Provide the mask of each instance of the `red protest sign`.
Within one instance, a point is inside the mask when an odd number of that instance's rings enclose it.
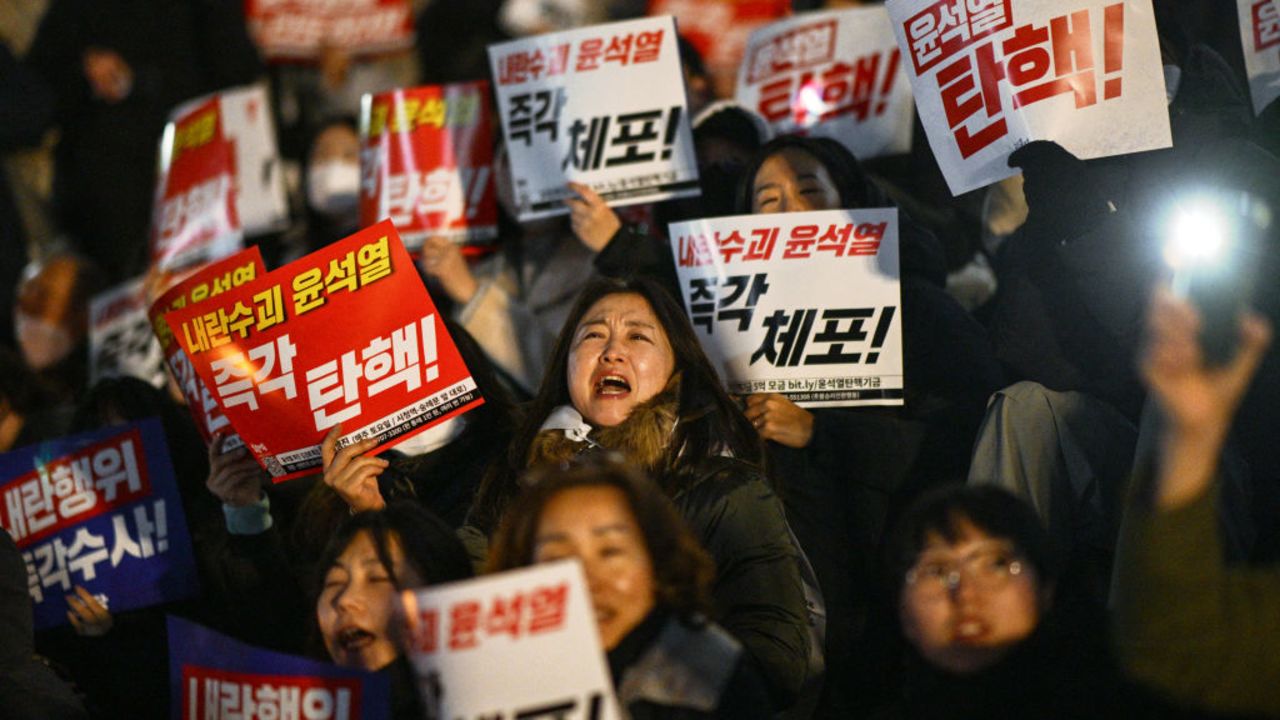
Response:
[[[743,58],[750,34],[759,27],[790,15],[791,0],[650,0],[648,14],[652,16],[669,14],[675,16],[682,35],[690,41],[703,57],[718,97],[732,97],[738,68]]]
[[[408,0],[273,0],[245,0],[246,21],[256,43],[269,60],[315,60],[324,48],[335,48],[354,54],[370,54],[410,48],[414,40],[412,9]]]
[[[171,287],[152,303],[148,312],[149,321],[164,354],[165,362],[182,392],[197,428],[205,442],[209,442],[214,433],[227,427],[228,421],[221,413],[208,389],[196,374],[189,359],[182,351],[163,318],[164,314],[212,298],[264,275],[266,271],[257,246],[252,247],[202,268]],[[226,449],[239,448],[239,441],[227,442]]]
[[[439,234],[459,243],[491,240],[497,233],[497,208],[492,169],[493,162],[487,82],[476,82],[400,89],[373,95],[363,106],[361,122],[362,176],[360,196],[361,224],[368,225],[389,216],[409,249],[417,251],[427,236]]]
[[[226,255],[240,248],[242,241],[242,231],[235,204],[235,158],[233,145],[227,140],[224,130],[219,99],[215,97],[176,110],[161,139],[161,166],[152,221],[151,246],[151,263],[164,271],[196,264]]]
[[[376,437],[379,449],[484,403],[392,223],[386,220],[242,286],[164,316],[175,338],[243,441],[278,483],[321,467],[319,442],[330,428],[342,422],[346,431],[338,446]]]

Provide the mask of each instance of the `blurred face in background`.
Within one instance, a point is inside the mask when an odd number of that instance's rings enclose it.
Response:
[[[545,562],[574,557],[581,561],[595,612],[602,643],[607,651],[612,649],[654,609],[656,590],[652,561],[640,527],[622,491],[611,485],[570,487],[553,496],[541,512],[535,538],[534,562]]]
[[[902,589],[900,615],[904,634],[925,660],[936,667],[955,674],[972,673],[990,666],[1033,632],[1040,619],[1042,595],[1035,570],[1009,541],[991,536],[970,523],[965,523],[955,543],[949,543],[938,533],[931,533],[914,566],[907,572]]]
[[[839,209],[841,204],[838,189],[824,165],[815,156],[797,148],[785,148],[772,154],[761,165],[752,184],[752,213],[762,214]]]
[[[398,540],[392,539],[387,549],[393,565],[394,577],[378,556],[373,536],[366,530],[353,535],[351,541],[326,572],[316,607],[317,619],[326,649],[336,665],[374,671],[391,663],[400,653],[399,590],[403,587],[422,586],[425,581],[406,559]]]
[[[307,200],[312,209],[318,213],[354,226],[357,220],[360,179],[359,152],[359,137],[354,129],[343,123],[336,123],[327,127],[317,135],[309,155],[307,182]]]
[[[81,261],[71,256],[55,256],[44,261],[33,262],[26,267],[18,290],[14,313],[15,332],[24,360],[31,369],[39,371],[57,364],[71,353],[87,334],[87,291],[82,274]]]

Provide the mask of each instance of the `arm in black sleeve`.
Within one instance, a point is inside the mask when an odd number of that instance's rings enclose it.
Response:
[[[675,262],[669,244],[659,238],[643,232],[635,224],[624,224],[597,255],[594,262],[597,271],[606,277],[623,278],[645,276],[657,281],[671,293],[673,297],[682,302],[682,296],[675,268]]]

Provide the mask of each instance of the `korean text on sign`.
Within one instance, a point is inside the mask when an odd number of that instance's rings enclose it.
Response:
[[[163,387],[166,381],[163,354],[157,340],[153,335],[147,313],[146,285],[143,278],[137,278],[93,297],[90,303],[89,342],[91,383],[107,377],[137,377],[157,387]]]
[[[829,137],[844,143],[858,158],[868,158],[910,150],[912,105],[908,79],[900,64],[900,52],[894,41],[887,13],[880,7],[803,14],[760,28],[752,34],[738,78],[736,99],[762,116],[780,133],[798,132]]]
[[[902,404],[902,347],[896,210],[881,209],[741,216],[672,224],[670,236],[685,304],[700,341],[734,393],[778,393],[803,406],[889,405]]]
[[[344,0],[338,3],[331,0],[245,0],[245,15],[251,34],[264,55],[273,60],[318,59],[325,48],[335,48],[353,54],[372,54],[408,48],[413,44],[413,16],[410,0]]]
[[[444,236],[455,242],[480,242],[492,240],[497,234],[497,205],[492,170],[492,144],[490,138],[489,88],[486,81],[390,91],[369,96],[363,106],[361,122],[361,174],[360,207],[362,224],[372,224],[381,218],[391,218],[411,252],[418,250],[428,235]]]
[[[1237,0],[1237,11],[1241,41],[1255,116],[1259,114],[1280,95],[1280,3],[1275,0]]]
[[[512,174],[519,220],[568,213],[563,201],[572,193],[565,184],[570,180],[587,184],[613,205],[624,205],[698,194],[697,173],[673,21],[665,16],[595,26],[489,46],[489,52]]]
[[[331,664],[256,648],[224,636],[185,620],[170,616],[168,620],[172,717],[184,720],[225,720],[229,718],[296,720],[386,720],[389,716],[390,686],[386,676],[339,667]]]
[[[589,720],[618,717],[607,672],[603,664],[594,617],[579,565],[573,560],[487,576],[477,579],[404,593],[405,610],[410,622],[409,652],[425,698],[435,698],[437,717],[559,717]],[[549,656],[566,660],[547,663]]]
[[[28,568],[28,590],[34,602],[37,628],[67,623],[65,595],[77,585],[84,586],[114,612],[183,598],[198,590],[189,540],[159,421],[149,420],[139,424],[81,435],[0,455],[0,522],[16,543]]]
[[[161,164],[151,228],[151,262],[161,270],[171,270],[211,261],[236,251],[241,247],[243,234],[235,203],[235,160],[234,149],[225,134],[220,100],[213,96],[186,104],[174,111],[160,142]]]
[[[390,221],[385,221],[228,292],[166,315],[166,320],[195,372],[221,411],[259,461],[278,482],[300,475],[320,466],[319,442],[331,427],[344,424],[339,446],[375,437],[383,447],[483,403],[471,377]]]
[[[1075,0],[1065,3],[1054,0],[896,0],[886,5],[909,71],[916,102],[931,145],[953,193],[958,194],[1015,174],[1005,163],[1010,152],[1032,140],[1054,140],[1080,158],[1094,158],[1166,147],[1171,143],[1161,61],[1150,0]]]
[[[189,357],[185,355],[164,319],[164,314],[218,296],[231,289],[245,284],[265,274],[265,269],[257,246],[253,246],[238,253],[206,266],[176,283],[153,302],[148,312],[152,329],[164,354],[165,361],[184,397],[189,411],[203,439],[208,443],[216,432],[229,430],[229,422],[219,409],[216,401],[200,378],[196,374]],[[224,449],[238,449],[242,444],[239,437],[233,435],[224,442]]]

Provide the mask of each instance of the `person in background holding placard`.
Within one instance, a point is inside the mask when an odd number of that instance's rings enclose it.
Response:
[[[803,556],[794,543],[780,502],[769,486],[761,466],[761,447],[749,424],[725,392],[679,303],[654,281],[642,278],[631,281],[601,279],[591,283],[575,301],[549,360],[545,380],[505,456],[483,482],[468,520],[480,533],[493,534],[510,504],[526,489],[520,478],[527,468],[564,463],[579,455],[603,449],[621,453],[630,463],[648,472],[669,496],[715,562],[718,576],[712,589],[718,621],[742,643],[764,674],[774,709],[790,707],[820,661],[809,655],[813,645],[807,602],[820,603],[820,595],[802,582]]]
[[[711,561],[660,489],[635,469],[613,460],[585,461],[566,470],[547,469],[528,481],[531,487],[507,515],[497,535],[489,564],[495,572],[572,557],[581,561],[618,698],[632,720],[658,720],[662,718],[720,718],[739,720],[772,717],[763,683],[739,642],[706,618],[714,569]]]
[[[821,710],[838,714],[852,712],[852,703],[873,702],[882,684],[873,677],[885,667],[873,651],[867,651],[868,614],[876,610],[874,554],[893,508],[930,484],[963,481],[974,436],[989,393],[1000,386],[1000,373],[983,330],[944,290],[941,252],[934,237],[899,211],[905,399],[903,408],[878,408],[805,410],[778,393],[746,396],[746,415],[767,445],[789,515],[804,550],[812,559],[828,603],[828,677]],[[892,206],[882,191],[869,179],[851,153],[834,140],[784,136],[763,145],[747,168],[738,196],[739,211],[759,214]]]

